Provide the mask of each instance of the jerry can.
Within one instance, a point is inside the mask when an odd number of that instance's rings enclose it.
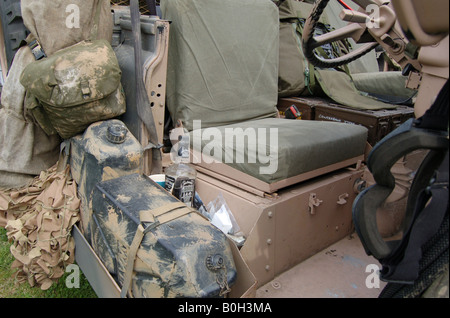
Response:
[[[93,191],[93,210],[92,247],[117,283],[122,289],[122,294],[138,298],[176,298],[225,297],[238,277],[229,241],[224,233],[214,226],[204,217],[194,209],[188,207],[148,177],[140,174],[134,174],[111,180],[100,182]]]
[[[113,179],[125,175],[142,172],[143,163],[143,150],[140,144],[137,140],[129,131],[122,121],[114,119],[95,123],[88,127],[82,135],[75,136],[71,140],[71,150],[70,163],[72,175],[78,186],[78,192],[81,202],[80,210],[83,234],[89,243],[91,239],[92,205],[92,192],[96,184],[102,181]]]

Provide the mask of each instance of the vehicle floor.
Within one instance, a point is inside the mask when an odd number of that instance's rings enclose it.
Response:
[[[356,233],[355,233],[343,239],[280,275],[270,282],[257,289],[256,298],[377,298],[387,283],[378,280],[375,274],[374,268],[381,268],[379,262],[374,258],[366,254],[361,242]],[[365,285],[367,280],[368,286]]]

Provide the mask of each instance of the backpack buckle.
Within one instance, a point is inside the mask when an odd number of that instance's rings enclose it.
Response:
[[[39,42],[36,40],[34,40],[28,44],[36,60],[40,60],[43,58],[47,57]]]

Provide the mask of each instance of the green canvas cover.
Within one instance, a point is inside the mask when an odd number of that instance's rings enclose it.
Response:
[[[182,120],[184,127],[190,131],[194,120],[201,120],[204,128],[276,116],[277,93],[278,87],[277,79],[278,69],[279,40],[278,13],[277,7],[271,1],[265,0],[194,0],[190,1],[178,0],[162,0],[161,5],[163,18],[172,21],[170,36],[167,88],[167,105],[173,120]]]
[[[357,89],[362,92],[376,95],[397,97],[400,99],[407,100],[417,95],[417,91],[407,88],[406,89],[407,76],[404,76],[400,71],[392,71],[390,72],[373,72],[352,74],[353,81]]]
[[[328,122],[291,120],[275,118],[278,95],[279,29],[278,7],[270,0],[162,0],[163,17],[172,21],[169,58],[168,91],[168,107],[174,120],[182,120],[184,125],[191,133],[192,148],[209,157],[214,156],[218,161],[269,184],[352,159],[363,155],[367,139],[367,129],[361,126]]]
[[[315,79],[314,73],[315,69],[313,65],[308,62],[303,53],[302,44],[302,38],[303,26],[314,5],[308,3],[291,0],[286,0],[279,6],[280,30],[280,44],[279,77],[279,97],[287,97],[305,95],[323,95],[322,91]],[[320,50],[324,57],[330,56],[337,57],[350,50],[348,42],[342,41]],[[331,29],[327,15],[323,14],[320,19],[319,24],[321,29],[316,31],[323,33]],[[348,71],[345,67],[339,69],[343,71]]]
[[[396,105],[385,103],[364,95],[358,91],[352,79],[348,74],[341,72],[330,70],[322,70],[316,69],[315,75],[322,88],[326,95],[339,104],[356,109],[369,110],[394,109],[398,107]]]
[[[195,130],[190,134],[194,150],[217,160],[258,179],[270,184],[340,162],[360,156],[364,153],[367,139],[367,129],[363,126],[321,121],[292,120],[276,118],[271,118],[218,127],[217,131]],[[205,138],[209,136],[220,136],[223,138]],[[202,142],[198,142],[200,136]]]

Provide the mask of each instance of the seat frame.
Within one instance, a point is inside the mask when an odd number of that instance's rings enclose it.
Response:
[[[191,150],[191,159],[197,158],[197,160],[191,160],[191,162],[199,162],[194,164],[195,167],[198,171],[225,182],[248,192],[261,196],[274,193],[281,189],[297,184],[334,171],[353,166],[359,168],[364,160],[364,154],[354,158],[349,159],[330,165],[272,183],[268,183],[258,179],[248,174],[238,170],[224,163],[214,162],[212,158],[209,160],[198,160],[202,155],[205,159],[205,154],[201,155],[197,150]]]

